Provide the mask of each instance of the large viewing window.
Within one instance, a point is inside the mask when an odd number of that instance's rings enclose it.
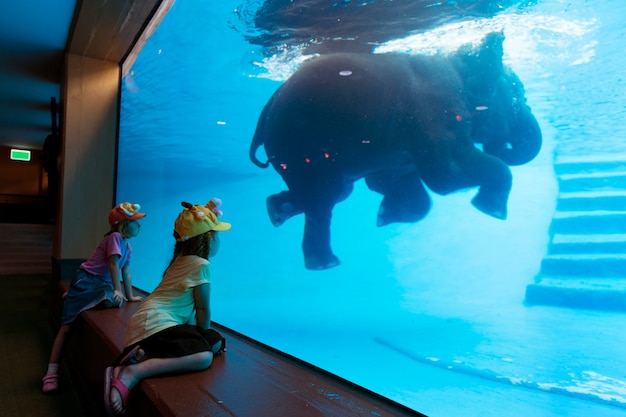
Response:
[[[313,1],[176,1],[123,77],[116,200],[138,202],[146,213],[140,236],[133,240],[133,283],[147,291],[154,289],[173,254],[173,223],[183,200],[199,205],[216,196],[222,200],[223,220],[232,223],[232,229],[221,233],[221,252],[212,260],[211,309],[214,321],[431,416],[618,416],[626,407],[625,293],[626,265],[626,173],[624,45],[626,6],[608,1],[490,1]]]

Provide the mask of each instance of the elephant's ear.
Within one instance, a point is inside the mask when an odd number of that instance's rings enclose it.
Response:
[[[503,46],[504,36],[503,32],[491,32],[485,36],[481,44],[477,48],[467,44],[460,48],[456,55],[456,64],[457,70],[465,85],[466,92],[471,99],[473,105],[488,105],[489,101],[493,95],[496,88],[497,80],[502,76],[504,71],[503,60]]]

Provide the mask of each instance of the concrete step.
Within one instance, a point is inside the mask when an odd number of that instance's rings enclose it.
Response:
[[[626,253],[626,234],[557,234],[552,236],[550,244],[548,248],[548,253],[552,255],[561,254],[605,254]]]
[[[52,249],[54,225],[31,224],[22,224],[0,223],[0,275],[43,274],[50,274],[52,271]]]
[[[617,189],[620,190],[626,189],[626,170],[618,172],[605,172],[579,173],[558,175],[557,179],[559,186],[559,190],[563,192],[588,191]]]
[[[554,165],[555,172],[557,176],[566,175],[574,175],[600,173],[626,172],[626,160],[622,155],[615,157],[606,157],[600,160],[587,157],[565,158],[560,158]]]
[[[20,260],[10,261],[4,261],[0,262],[0,275],[17,275],[40,274],[51,274],[53,269],[52,266],[52,259],[47,260],[27,261]]]
[[[583,158],[560,160],[554,165],[559,187],[559,195],[550,230],[552,236],[547,255],[542,261],[540,273],[533,284],[527,285],[525,300],[527,305],[546,305],[597,310],[626,311],[626,161],[622,157],[600,161]]]
[[[540,274],[544,276],[600,277],[609,278],[619,278],[626,281],[626,254],[559,254],[555,255],[548,255],[542,260]]]
[[[16,252],[22,250],[34,250],[43,249],[50,250],[52,245],[50,240],[34,240],[30,241],[19,240],[11,242],[0,242],[0,249],[7,249],[12,252]]]
[[[525,303],[529,305],[543,305],[585,309],[626,312],[626,280],[607,279],[603,277],[540,277],[535,283],[526,286]]]
[[[552,234],[582,234],[586,233],[593,234],[617,234],[626,233],[626,211],[596,210],[590,211],[556,211],[553,217],[550,230]]]
[[[581,191],[573,192],[561,192],[558,196],[556,209],[560,211],[622,211],[626,206],[626,189],[622,190]]]

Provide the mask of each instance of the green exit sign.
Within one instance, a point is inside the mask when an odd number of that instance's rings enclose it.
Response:
[[[10,158],[11,160],[24,161],[30,161],[31,159],[31,151],[28,150],[12,149],[10,151]]]

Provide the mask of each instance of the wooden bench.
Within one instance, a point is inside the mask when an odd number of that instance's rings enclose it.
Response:
[[[208,371],[145,379],[133,390],[125,416],[232,417],[273,417],[372,416],[381,417],[424,416],[419,413],[295,358],[275,350],[222,326],[215,324],[215,328],[227,338],[227,352],[216,358]],[[81,313],[76,322],[66,350],[66,357],[73,380],[82,402],[86,415],[93,416],[105,415],[103,404],[104,370],[121,353],[126,324],[140,304],[130,303],[119,309],[92,310]],[[60,318],[61,296],[68,286],[67,281],[61,281],[56,287],[57,303],[51,314]]]

